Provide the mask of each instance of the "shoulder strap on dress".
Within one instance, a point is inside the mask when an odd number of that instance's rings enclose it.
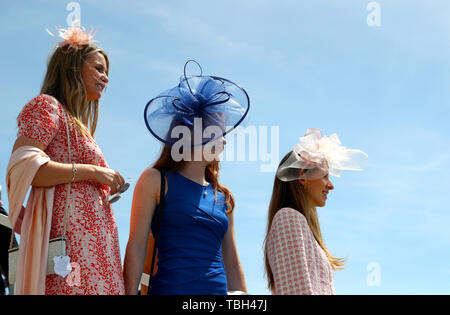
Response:
[[[148,286],[147,295],[149,295],[151,291],[152,281],[155,262],[157,246],[158,241],[159,237],[160,224],[161,222],[164,205],[165,182],[165,176],[163,171],[160,171],[161,178],[160,199],[158,211],[158,215],[156,228],[155,233],[155,238],[153,250],[151,267],[149,277],[150,277]]]

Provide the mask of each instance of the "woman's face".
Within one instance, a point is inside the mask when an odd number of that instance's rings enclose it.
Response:
[[[226,142],[225,138],[223,136],[219,138],[207,143],[202,146],[195,146],[192,148],[191,161],[202,161],[209,162],[220,161],[220,154],[223,152]]]
[[[92,101],[100,99],[103,91],[108,83],[107,68],[107,64],[104,56],[99,52],[95,52],[88,57],[85,62],[82,68],[82,76],[84,84],[86,89],[87,95],[87,101]]]
[[[308,199],[312,206],[317,207],[321,207],[325,206],[327,198],[329,191],[335,189],[330,179],[328,173],[326,175],[318,179],[301,179],[299,180],[306,192]]]
[[[225,137],[221,136],[223,137],[221,137],[217,139],[212,142],[211,154],[213,155],[216,160],[219,160],[219,157],[222,152],[223,152],[225,147],[226,141]]]

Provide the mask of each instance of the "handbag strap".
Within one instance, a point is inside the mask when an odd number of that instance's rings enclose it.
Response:
[[[68,216],[69,200],[71,189],[71,182],[68,183],[66,198],[66,202],[64,215],[63,228],[63,232],[62,236],[65,240],[66,237],[67,225]],[[64,109],[64,116],[65,120],[66,130],[68,145],[68,155],[69,163],[72,164],[71,144],[67,117],[67,113]]]
[[[152,281],[155,262],[156,253],[159,236],[160,224],[161,224],[162,214],[164,206],[165,184],[165,176],[162,171],[160,171],[161,177],[160,199],[158,210],[158,214],[157,223],[155,234],[155,240],[153,248],[152,259],[151,267],[150,271],[148,287],[147,291],[147,295],[150,295]]]

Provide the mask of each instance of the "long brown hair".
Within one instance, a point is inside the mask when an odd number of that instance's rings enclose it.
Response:
[[[269,206],[268,217],[268,221],[264,245],[265,273],[269,289],[274,290],[274,280],[272,271],[269,263],[267,251],[267,240],[271,227],[274,216],[280,209],[288,207],[300,212],[300,213],[304,215],[317,243],[324,251],[334,270],[339,270],[343,268],[344,264],[344,260],[339,258],[335,258],[327,249],[324,243],[322,236],[317,213],[316,208],[309,205],[307,195],[303,187],[298,180],[286,182],[280,180],[275,176],[272,195]],[[291,151],[281,160],[280,165],[284,163],[289,157],[292,151]]]
[[[50,95],[56,98],[66,109],[73,117],[76,125],[83,136],[87,137],[91,136],[94,137],[98,119],[99,107],[99,100],[92,101],[88,102],[86,89],[82,77],[82,67],[89,56],[96,52],[100,53],[104,56],[106,63],[106,74],[109,74],[109,60],[105,52],[94,44],[88,44],[79,49],[71,48],[67,46],[58,47],[50,58],[47,66],[47,70],[40,93]]]
[[[219,183],[219,175],[220,167],[218,161],[214,161],[207,165],[205,172],[205,179],[210,183],[212,187],[215,192],[219,191],[223,193],[225,197],[225,203],[227,206],[227,214],[231,213],[234,209],[235,205],[235,201],[233,196],[229,189]],[[176,171],[180,170],[183,166],[187,162],[182,160],[178,162],[173,159],[171,152],[171,147],[167,146],[164,146],[161,153],[159,157],[152,167],[161,170],[172,171]]]

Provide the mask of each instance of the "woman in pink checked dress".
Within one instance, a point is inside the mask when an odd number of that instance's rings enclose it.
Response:
[[[39,169],[34,178],[32,185],[36,187],[55,187],[50,238],[60,237],[63,233],[67,183],[71,183],[71,188],[66,236],[68,240],[66,250],[72,264],[72,272],[65,278],[55,274],[45,276],[45,294],[124,294],[124,287],[117,227],[111,206],[108,201],[110,193],[115,194],[124,183],[123,177],[117,172],[109,168],[98,145],[93,138],[97,121],[100,97],[108,82],[109,60],[104,51],[92,44],[91,34],[86,34],[82,28],[73,27],[67,30],[60,30],[60,35],[64,40],[56,49],[49,62],[46,76],[39,96],[30,101],[22,110],[18,117],[18,138],[15,143],[13,151],[22,146],[33,146],[45,152],[51,160]],[[67,127],[69,131],[71,157],[69,162]]]
[[[359,150],[348,149],[342,146],[336,134],[323,138],[319,129],[309,129],[304,137],[300,138],[300,143],[294,146],[294,149],[283,158],[277,171],[268,214],[268,225],[265,243],[265,266],[269,289],[275,294],[297,295],[301,294],[310,295],[316,294],[329,295],[335,294],[333,282],[333,270],[342,269],[344,263],[342,259],[335,258],[327,249],[322,238],[316,208],[325,206],[329,191],[335,189],[328,175],[340,176],[341,170],[362,170],[354,159],[368,157],[365,153]]]

